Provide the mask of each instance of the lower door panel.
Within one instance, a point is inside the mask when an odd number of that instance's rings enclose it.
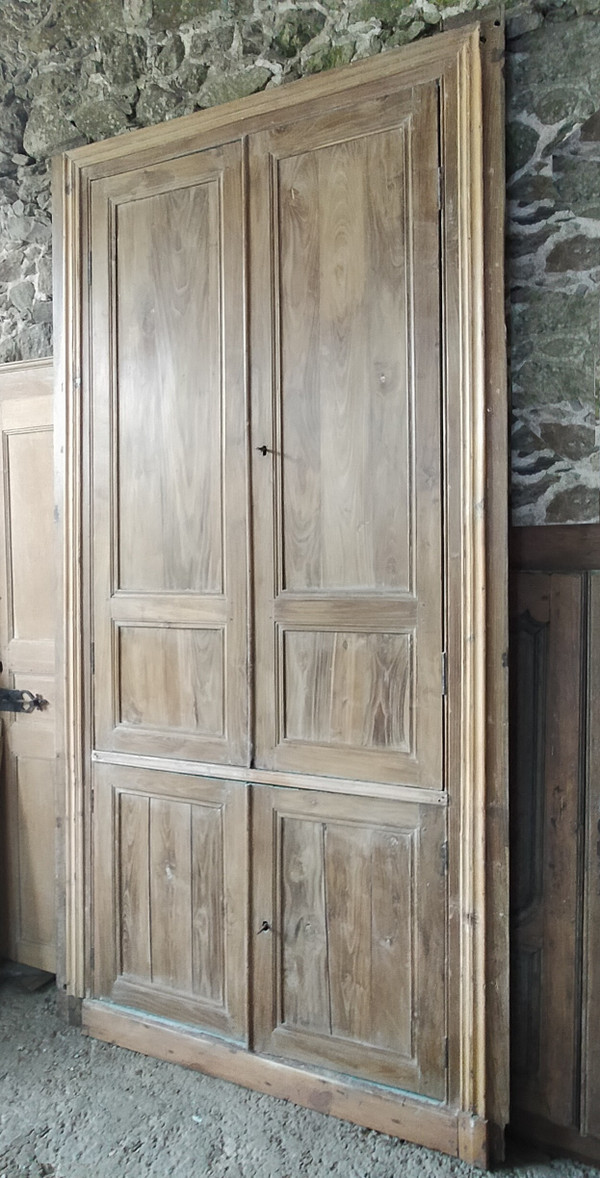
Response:
[[[247,1037],[247,790],[243,784],[143,769],[98,764],[95,768],[94,853],[94,950],[93,995],[223,1035],[245,1044]]]
[[[259,786],[254,791],[253,813],[254,903],[254,1042],[255,1050],[353,1075],[442,1101],[446,1098],[445,963],[446,888],[444,855],[445,809],[442,805],[393,802],[331,793]]]

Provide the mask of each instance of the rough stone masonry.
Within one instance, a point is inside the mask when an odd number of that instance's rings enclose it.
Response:
[[[450,6],[442,0],[143,0],[3,0],[0,9],[0,363],[49,355],[52,350],[50,157],[64,149],[167,120],[435,34],[446,17],[480,7],[478,0],[461,0]],[[513,418],[512,447],[512,509],[515,524],[600,521],[600,0],[530,0],[507,13],[507,306]]]

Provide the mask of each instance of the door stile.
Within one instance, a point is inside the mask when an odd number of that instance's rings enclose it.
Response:
[[[57,873],[64,882],[57,911],[57,984],[68,1000],[82,997],[86,990],[86,912],[89,894],[84,882],[90,880],[88,856],[86,850],[89,829],[83,822],[85,787],[86,748],[89,736],[85,723],[84,697],[83,506],[85,471],[82,448],[82,355],[85,320],[82,254],[83,222],[82,171],[67,155],[53,160],[53,301],[55,320],[60,329],[55,332],[55,395],[54,424],[59,624],[57,628],[56,664],[57,668],[57,779],[64,782],[64,792],[59,790],[58,819],[62,829],[58,850]]]
[[[490,275],[490,254],[499,249],[501,213],[496,217],[493,241],[484,254],[483,211],[496,197],[492,175],[484,168],[495,147],[483,138],[483,99],[480,45],[488,34],[496,47],[499,35],[491,21],[471,35],[453,70],[443,80],[444,240],[447,398],[446,423],[448,602],[461,602],[461,610],[448,610],[448,776],[450,831],[450,892],[461,898],[450,916],[450,1009],[460,1009],[460,1019],[450,1025],[450,1094],[461,1108],[472,1110],[472,1120],[463,1117],[460,1148],[465,1160],[485,1162],[490,1143],[499,1158],[503,1146],[484,1129],[492,1111],[488,1104],[486,1055],[492,1033],[491,1010],[505,1012],[508,958],[502,957],[490,987],[485,920],[490,919],[494,939],[506,937],[507,904],[490,918],[491,895],[504,896],[507,884],[505,843],[493,840],[493,870],[486,860],[487,809],[486,770],[493,775],[498,826],[502,829],[507,814],[505,726],[502,716],[492,722],[493,750],[487,746],[488,692],[502,705],[504,688],[498,686],[506,622],[506,473],[497,461],[488,469],[488,455],[498,450],[505,414],[504,358],[496,334],[488,347],[485,337],[484,312],[494,324],[490,300],[498,318],[500,295],[498,274]],[[495,1054],[498,1071],[494,1084],[496,1108],[503,1107],[506,1094],[507,1042]],[[486,102],[491,105],[490,93],[502,111],[500,80],[496,64],[486,60]],[[486,542],[492,534],[500,548],[494,559],[486,556]],[[490,420],[490,398],[498,404],[499,421]],[[495,583],[486,571],[487,558],[499,574]],[[494,509],[493,518],[484,511],[488,498]],[[494,1118],[496,1125],[505,1123],[504,1111]],[[460,405],[460,416],[451,410]]]

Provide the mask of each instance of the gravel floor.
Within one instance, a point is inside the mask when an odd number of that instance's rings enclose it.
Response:
[[[0,1178],[201,1178],[296,1178],[306,1174],[314,1178],[468,1178],[481,1172],[455,1160],[195,1073],[88,1039],[57,1018],[53,986],[29,994],[13,979],[0,981]],[[530,1154],[516,1157],[498,1173],[504,1178],[598,1178],[598,1171],[584,1165]]]

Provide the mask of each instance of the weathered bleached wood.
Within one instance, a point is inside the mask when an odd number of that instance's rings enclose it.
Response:
[[[147,1019],[102,1002],[86,1000],[83,1005],[83,1030],[96,1038],[191,1068],[355,1123],[453,1155],[458,1153],[458,1132],[455,1112],[440,1105],[343,1077],[322,1074],[317,1070],[306,1070],[246,1052],[234,1045],[157,1018]]]
[[[485,48],[485,27],[478,23],[413,46],[414,50],[360,64],[337,76],[334,73],[258,97],[243,106],[201,113],[167,132],[156,129],[73,154],[73,168],[82,184],[82,202],[68,208],[80,213],[79,230],[87,249],[93,220],[95,240],[104,251],[111,222],[96,204],[92,220],[88,194],[93,189],[100,204],[114,183],[115,205],[125,202],[137,174],[140,202],[156,200],[160,187],[147,178],[153,170],[164,179],[164,192],[173,195],[173,174],[188,178],[194,174],[196,154],[218,153],[225,134],[229,143],[248,133],[251,164],[248,179],[253,218],[250,243],[250,310],[254,334],[249,354],[255,398],[252,436],[256,508],[252,526],[259,616],[264,601],[279,599],[275,609],[262,611],[263,641],[254,664],[258,682],[269,682],[265,652],[270,648],[279,689],[249,712],[258,718],[257,764],[246,769],[240,757],[230,776],[267,784],[302,787],[302,804],[315,822],[319,805],[359,812],[364,805],[366,826],[374,809],[391,805],[396,816],[421,793],[418,855],[422,880],[435,880],[435,902],[416,923],[415,959],[430,966],[436,985],[417,986],[422,1015],[418,1028],[421,1068],[413,1067],[410,1083],[445,1103],[433,1114],[422,1109],[424,1141],[430,1116],[438,1124],[454,1124],[451,1151],[485,1161],[489,1136],[494,1124],[500,1132],[506,1118],[502,1040],[493,1058],[500,1072],[495,1083],[493,1125],[489,1124],[486,1037],[494,1010],[501,1021],[506,1013],[506,962],[501,947],[506,918],[505,848],[502,846],[503,796],[503,727],[489,717],[490,744],[486,741],[487,704],[493,700],[502,713],[506,675],[498,657],[506,616],[502,590],[505,461],[500,427],[486,435],[486,411],[495,405],[501,423],[503,408],[499,315],[499,223],[497,217],[489,249],[484,251],[482,225],[498,165],[497,119],[488,135],[490,95],[498,95],[499,63],[482,80],[479,56],[492,54]],[[363,435],[370,446],[377,434],[372,421],[363,429],[364,407],[350,398],[338,428],[321,396],[306,399],[303,416],[294,400],[286,433],[286,398],[272,397],[271,368],[292,388],[299,364],[311,381],[317,360],[327,375],[327,387],[339,380],[346,397],[363,359],[361,333],[348,330],[355,319],[352,298],[361,291],[364,279],[376,302],[371,270],[387,274],[391,259],[378,248],[383,212],[389,208],[377,193],[377,174],[388,177],[392,198],[401,191],[407,202],[406,225],[396,217],[394,238],[405,247],[404,273],[411,277],[420,257],[426,281],[415,283],[415,305],[403,320],[413,330],[417,378],[435,401],[419,426],[419,404],[384,429],[383,448],[394,432],[402,484],[424,504],[423,515],[393,501],[384,461],[380,462],[384,490],[375,528],[361,529],[369,520],[370,493],[376,489],[379,470],[371,483],[364,477]],[[314,728],[314,698],[309,702],[297,692],[297,675],[285,675],[285,630],[305,667],[305,695],[326,697],[326,676],[317,674],[316,665],[335,630],[341,635],[340,658],[347,668],[338,680],[342,695],[354,695],[354,665],[366,632],[376,653],[372,667],[381,662],[381,650],[391,641],[401,645],[416,622],[421,641],[436,657],[423,658],[418,644],[414,658],[422,658],[403,728],[416,733],[423,716],[428,716],[416,744],[418,767],[411,770],[411,756],[387,748],[385,712],[394,713],[389,731],[400,744],[398,705],[386,673],[372,694],[383,705],[378,721],[370,725],[374,747],[313,743],[314,731],[330,740],[333,730],[349,733],[351,742],[365,741],[355,717],[328,715],[323,703]],[[202,788],[202,774],[222,758],[218,777],[227,769],[227,754],[216,753],[208,741],[202,752],[194,751],[185,734],[115,732],[111,747],[107,743],[92,754],[98,772],[133,782],[142,766],[155,783],[159,767],[168,773],[169,787],[158,791],[170,806],[191,805],[193,792]],[[303,285],[293,282],[300,250],[300,270],[312,284],[317,226],[303,219],[302,194],[307,191],[325,226],[341,229],[339,242],[325,240],[319,228],[319,250],[326,248],[328,261],[321,284],[327,298],[321,331],[328,345],[320,356],[302,310]],[[356,1001],[356,1025],[349,1023],[342,992],[338,1003],[336,1048],[326,1047],[325,1056],[337,1069],[358,1071],[362,1052],[365,1067],[387,1080],[393,1071],[378,1040],[366,1050],[358,1041],[366,1033],[363,1001]],[[288,1047],[311,1065],[323,1058],[322,974],[310,976],[311,1015],[319,1023],[319,1035],[304,1029],[289,1030]],[[269,764],[260,751],[270,745],[264,740],[264,721],[273,727],[272,706],[284,749],[287,706],[297,731],[298,761]],[[331,440],[337,429],[339,449],[331,444],[337,482],[347,487],[346,499],[326,486],[325,467],[316,462],[308,444],[315,420]],[[136,622],[127,612],[139,594],[129,575],[126,592],[115,584],[115,616],[106,629],[113,632]],[[318,492],[309,511],[292,465],[287,437],[295,438],[311,478],[305,482]],[[254,822],[253,863],[262,870],[271,853],[273,833],[268,820]],[[148,983],[114,976],[114,1000],[148,1001]],[[74,595],[73,632],[87,623],[89,552],[83,544],[84,583],[78,603]],[[115,876],[110,874],[114,844],[96,856],[97,885],[110,898]],[[154,574],[140,628],[156,628],[162,591]],[[110,933],[101,927],[106,920],[110,927],[115,906],[101,899],[95,936],[111,962]],[[438,997],[444,992],[444,956],[439,954],[448,898],[449,979],[447,1010]],[[379,522],[387,518],[394,534],[392,565],[383,564]],[[106,650],[96,665],[96,683],[119,685]],[[173,991],[171,1018],[194,1021],[189,999]],[[287,135],[277,166],[265,177],[266,145]],[[368,202],[364,178],[352,171],[361,155],[379,165],[374,170]],[[249,443],[244,415],[236,417],[238,451],[245,460]],[[337,177],[355,175],[356,209],[337,185]],[[88,706],[91,704],[91,668],[81,650],[80,674]],[[405,170],[396,173],[391,163],[403,158],[390,152],[389,140],[403,137]],[[304,1077],[297,1082],[301,1100],[307,1073],[285,1067],[277,1071],[285,1091],[286,1076]],[[382,373],[389,389],[398,375],[390,371],[402,367],[402,348]],[[340,900],[340,912],[349,904],[362,928],[361,895]],[[449,877],[441,834],[446,815],[450,821]],[[247,875],[241,866],[230,895],[247,894]],[[323,893],[334,886],[343,869],[322,872]],[[300,853],[303,831],[314,859],[317,847],[300,824],[293,829]],[[287,999],[298,1020],[300,991],[288,985]],[[378,868],[371,874],[378,880],[393,869],[385,867],[376,834]],[[370,229],[368,207],[379,212],[365,252],[364,229]],[[86,798],[74,773],[71,795],[81,806]],[[85,417],[89,388],[87,370],[78,413]],[[91,733],[82,733],[86,767],[92,758]],[[276,346],[272,351],[271,318],[264,310],[272,294]],[[115,830],[112,803],[104,802],[106,829]],[[384,349],[389,347],[389,330],[382,341],[372,318],[368,329]],[[486,539],[499,545],[499,555],[491,563],[486,556]],[[241,563],[245,526],[237,531],[235,556]],[[414,903],[428,905],[417,872]],[[177,626],[176,604],[170,603],[166,632]],[[428,167],[417,168],[417,148],[427,147]],[[239,1008],[245,1011],[244,970],[239,973]],[[84,487],[90,482],[85,447],[80,467]],[[444,696],[443,637],[448,654],[447,697]],[[131,719],[138,676],[132,676],[128,707]],[[206,1025],[215,1028],[213,1001],[206,1003]],[[439,248],[444,249],[443,290],[439,292]],[[257,963],[265,951],[266,934],[255,942]],[[111,551],[112,568],[98,575],[111,577],[118,564],[116,547]],[[405,114],[399,113],[410,100],[414,111],[402,132]],[[329,534],[326,542],[316,533],[316,517]],[[369,126],[375,136],[372,147],[361,142]],[[187,1039],[178,1034],[174,1040],[185,1057]],[[223,1053],[214,1048],[221,1074],[226,1074]],[[155,996],[153,1010],[164,1015],[168,1008]],[[305,652],[308,630],[319,650]],[[243,332],[234,332],[235,349],[246,344]],[[385,1037],[382,1026],[367,1030],[377,1040]],[[259,1078],[263,1074],[257,1060],[247,1073]],[[491,952],[487,955],[486,922],[491,922]],[[487,983],[498,985],[488,1008]],[[495,522],[485,521],[487,494]],[[338,835],[354,847],[356,832]],[[150,1034],[156,1048],[171,1039]],[[484,336],[485,315],[489,317],[489,351]],[[355,484],[361,490],[362,507],[352,497]],[[290,544],[282,549],[279,542],[287,527]],[[329,618],[325,614],[332,596],[337,604]],[[417,427],[417,450],[407,455]],[[240,299],[244,300],[244,274],[239,274]],[[104,480],[116,503],[116,484]],[[288,958],[298,971],[302,954]],[[346,133],[356,112],[355,136]],[[269,225],[270,210],[278,210],[279,219]],[[310,899],[318,916],[318,889]],[[195,773],[181,772],[185,757]],[[448,1085],[444,1068],[448,1034]],[[384,304],[393,320],[393,298]],[[106,341],[108,324],[101,326],[100,339]],[[286,876],[289,896],[296,879]],[[420,575],[425,590],[414,595]],[[361,962],[354,982],[360,992]],[[185,591],[179,585],[174,591],[180,602]],[[142,782],[130,787],[143,797]],[[397,771],[398,756],[404,757],[402,774]],[[275,433],[268,433],[273,408]],[[189,606],[185,611],[185,628],[190,626]],[[444,804],[443,787],[448,788],[449,804]],[[197,626],[207,627],[207,618],[197,619]],[[340,785],[349,781],[344,800]],[[354,462],[356,479],[346,469]],[[447,525],[442,545],[441,519]],[[343,505],[347,519],[337,520]],[[492,774],[491,794],[486,771]]]
[[[246,813],[246,790],[243,784],[150,771],[97,764],[94,773],[94,870],[95,874],[94,993],[125,1005],[219,1032],[244,1043],[247,1036],[248,835]]]
[[[93,527],[95,679],[95,748],[246,765],[248,760],[247,603],[244,311],[243,273],[245,241],[241,145],[235,143],[167,165],[159,163],[140,175],[132,173],[94,185],[91,201],[92,280],[88,292],[91,314],[91,397],[93,428]]]
[[[252,136],[250,147],[251,245],[251,305],[270,304],[271,314],[253,318],[253,535],[261,558],[255,560],[257,767],[438,787],[442,774],[442,542],[440,451],[441,382],[439,328],[438,98],[435,84],[414,92],[408,105],[406,92],[286,126]]]
[[[58,867],[59,883],[57,983],[69,995],[80,999],[85,991],[85,933],[87,904],[84,880],[89,877],[85,851],[88,834],[83,821],[84,808],[89,804],[84,771],[89,738],[83,723],[84,664],[83,603],[82,494],[87,471],[82,450],[82,322],[74,309],[81,306],[82,261],[80,236],[84,222],[79,169],[64,156],[53,160],[53,256],[54,374],[55,510],[56,514],[58,622],[56,636],[57,711],[57,774],[65,789],[60,790],[57,816],[60,832]]]
[[[52,360],[45,360],[0,366],[0,448],[1,454],[0,513],[2,542],[0,546],[0,685],[39,694],[48,702],[44,711],[30,714],[4,714],[0,801],[3,877],[1,912],[2,951],[11,959],[54,973],[57,959],[56,909],[56,817],[58,784],[55,761],[55,630],[57,619],[54,530]]]
[[[361,1076],[442,1101],[445,1096],[445,869],[444,864],[445,812],[438,808],[279,789],[256,788],[253,801],[254,903],[255,934],[265,922],[268,928],[256,936],[253,958],[254,1040],[256,1048],[278,1056]]]
[[[173,759],[136,756],[125,754],[94,751],[91,758],[93,763],[118,765],[154,769],[175,774],[186,774],[277,786],[289,785],[289,774],[279,771],[269,771],[199,762],[191,762]],[[300,789],[375,797],[402,802],[415,802],[444,807],[448,805],[448,794],[444,791],[375,782],[367,782],[343,778],[329,778],[319,775],[294,774],[294,785]]]

